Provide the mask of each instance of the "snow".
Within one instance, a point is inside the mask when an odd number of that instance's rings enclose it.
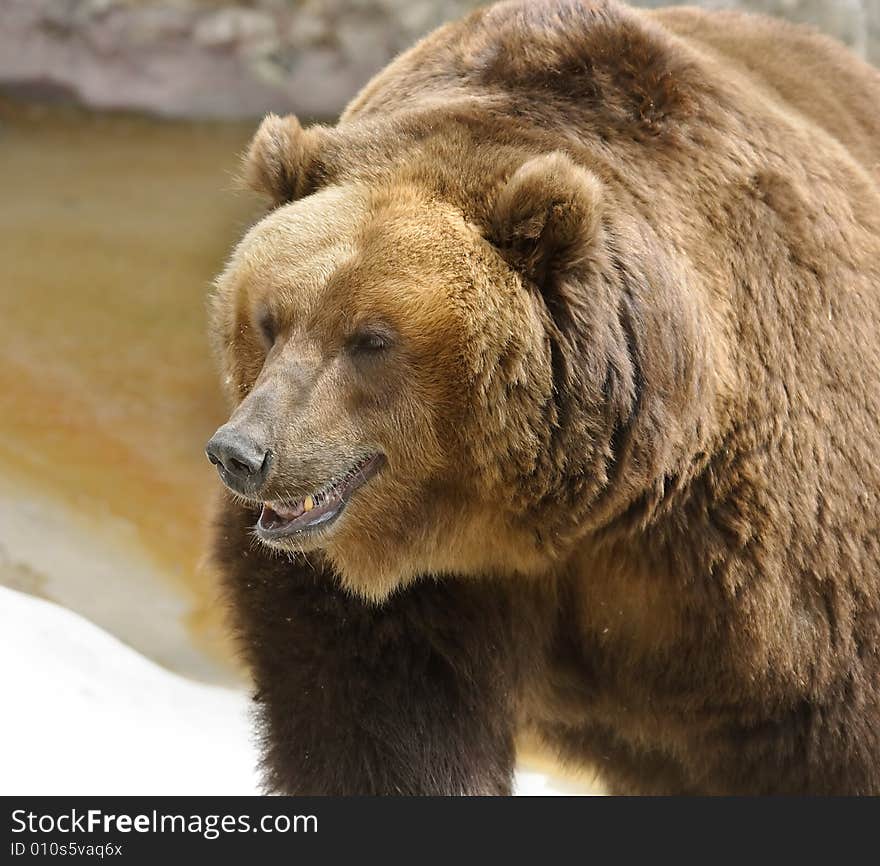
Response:
[[[26,594],[0,587],[0,689],[5,698],[0,723],[0,795],[54,794],[106,795],[258,794],[257,755],[252,740],[248,698],[243,692],[199,683],[169,672],[72,611]],[[518,775],[518,794],[562,794],[545,774],[522,770]]]
[[[0,680],[5,708],[0,721],[0,794],[117,794],[251,794],[257,792],[256,755],[250,741],[247,698],[243,693],[190,681],[160,667],[83,618],[62,607],[0,587]]]

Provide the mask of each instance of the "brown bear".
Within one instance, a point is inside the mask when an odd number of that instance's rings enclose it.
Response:
[[[301,127],[295,118],[266,117],[245,159],[246,176],[275,206],[242,240],[217,284],[211,327],[234,411],[207,448],[226,485],[214,546],[260,708],[267,790],[294,794],[504,794],[510,791],[518,741],[537,740],[570,765],[595,767],[611,792],[673,794],[880,794],[880,75],[835,43],[806,29],[745,15],[681,9],[639,12],[611,0],[513,0],[441,28],[387,67],[351,103],[336,126]]]

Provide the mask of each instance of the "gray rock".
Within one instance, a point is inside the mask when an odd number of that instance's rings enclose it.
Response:
[[[738,9],[781,17],[799,23],[810,24],[844,42],[864,57],[872,56],[875,61],[880,61],[880,46],[875,32],[873,43],[869,36],[867,25],[869,12],[873,11],[875,18],[880,12],[880,2],[876,0],[702,0],[694,5],[717,9]],[[668,4],[662,0],[634,0],[634,5],[657,7]]]
[[[242,4],[221,0],[0,0],[0,85],[11,85],[30,93],[65,93],[94,108],[137,108],[166,115],[232,117],[263,115],[267,110],[296,112],[305,118],[330,118],[337,114],[359,87],[391,58],[434,27],[480,4],[469,0],[252,0]],[[741,8],[812,23],[880,65],[880,0],[703,0],[699,5],[712,8]],[[664,0],[634,0],[637,6],[661,6]]]

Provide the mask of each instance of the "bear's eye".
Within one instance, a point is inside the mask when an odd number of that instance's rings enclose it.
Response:
[[[274,318],[269,310],[263,308],[256,316],[257,328],[261,336],[269,349],[273,346],[277,337],[277,327]]]
[[[374,328],[361,330],[352,335],[348,343],[349,349],[352,353],[366,355],[374,355],[383,352],[392,344],[392,335],[384,329]]]

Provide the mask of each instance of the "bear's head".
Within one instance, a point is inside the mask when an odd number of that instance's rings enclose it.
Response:
[[[257,134],[244,163],[250,185],[271,197],[274,207],[239,243],[213,296],[213,332],[233,410],[206,450],[239,506],[252,510],[254,537],[274,551],[328,557],[346,587],[377,601],[419,575],[539,573],[585,528],[585,515],[622,504],[621,495],[606,498],[611,481],[623,492],[644,483],[642,474],[660,472],[662,444],[644,445],[652,420],[644,379],[650,360],[643,351],[645,322],[626,265],[614,251],[627,229],[611,220],[604,185],[594,173],[560,152],[506,155],[497,164],[481,166],[483,189],[423,170],[368,170],[332,178],[322,154],[328,129],[303,130],[293,118],[268,117]],[[660,377],[682,383],[673,396],[684,406],[695,386],[694,362],[672,348],[680,368]],[[627,476],[617,463],[634,450],[639,478]]]

